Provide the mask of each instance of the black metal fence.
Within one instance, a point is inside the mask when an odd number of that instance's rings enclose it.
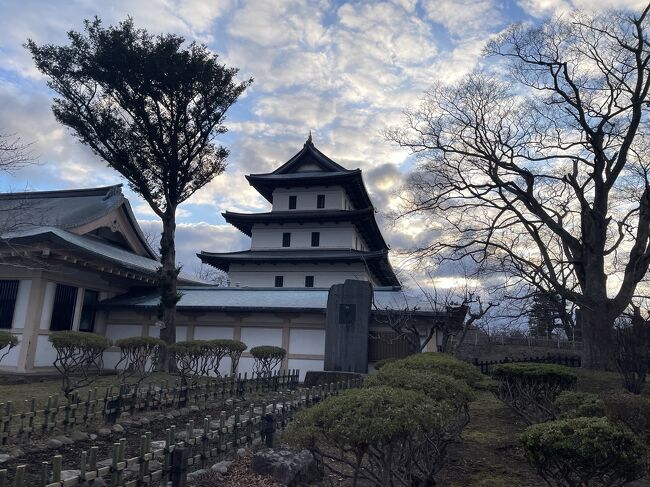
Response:
[[[484,374],[490,374],[492,366],[507,363],[519,363],[523,362],[542,363],[556,364],[574,368],[581,367],[581,356],[567,356],[546,354],[546,356],[529,357],[519,358],[512,358],[506,357],[502,360],[480,361],[476,357],[472,364],[481,369],[479,370]]]

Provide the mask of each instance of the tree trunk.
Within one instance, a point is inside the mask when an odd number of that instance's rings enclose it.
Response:
[[[610,314],[600,309],[592,310],[584,308],[581,311],[583,346],[583,366],[590,369],[607,370],[616,370],[615,365],[615,356],[616,346],[613,333],[614,321]]]
[[[165,327],[160,331],[160,337],[166,344],[170,345],[176,343],[176,325],[175,321],[176,309],[176,305],[179,299],[177,291],[177,278],[179,270],[176,265],[175,252],[175,232],[176,228],[175,215],[175,209],[173,208],[168,210],[162,220],[163,227],[162,231],[160,248],[161,252],[161,266],[159,279],[160,295],[159,315]],[[161,354],[161,359],[162,370],[170,371],[170,367],[169,356],[164,349]]]

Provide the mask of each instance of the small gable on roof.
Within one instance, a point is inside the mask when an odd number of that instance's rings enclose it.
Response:
[[[302,149],[284,164],[271,173],[274,174],[288,174],[300,172],[347,172],[348,170],[338,164],[319,151],[313,144],[310,134]]]

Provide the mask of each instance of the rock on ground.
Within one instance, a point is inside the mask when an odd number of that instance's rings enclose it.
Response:
[[[306,450],[294,451],[287,449],[271,449],[267,448],[254,454],[251,463],[251,468],[256,474],[265,475],[269,475],[275,480],[285,485],[291,486],[295,486],[300,484],[317,480],[320,476],[315,460],[310,452]]]

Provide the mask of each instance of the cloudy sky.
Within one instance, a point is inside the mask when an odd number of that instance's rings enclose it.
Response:
[[[489,61],[481,58],[482,46],[511,22],[537,22],[571,8],[601,9],[614,6],[633,8],[644,2],[635,0],[419,0],[365,1],[295,0],[0,0],[0,132],[15,133],[31,143],[39,164],[0,178],[0,191],[61,189],[107,185],[122,182],[119,174],[110,169],[55,121],[50,109],[52,96],[22,45],[29,37],[39,43],[65,43],[67,30],[81,30],[83,19],[98,16],[108,25],[132,16],[137,26],[156,32],[174,32],[209,45],[227,65],[239,68],[242,78],[254,77],[254,84],[230,112],[226,124],[230,131],[222,140],[231,150],[228,169],[180,208],[178,216],[178,256],[189,272],[200,263],[194,255],[198,250],[227,251],[248,248],[248,238],[224,222],[220,212],[227,210],[251,212],[267,211],[270,205],[247,184],[243,174],[272,171],[300,149],[311,129],[316,147],[347,168],[361,168],[375,205],[381,213],[394,207],[396,193],[413,163],[408,155],[383,139],[382,130],[399,122],[402,109],[417,103],[424,90],[436,81],[450,82]],[[407,249],[418,240],[435,237],[428,229],[410,225],[383,225],[387,240],[395,250]],[[144,229],[154,233],[158,227],[156,218],[145,202],[124,188]],[[403,267],[397,254],[391,258],[396,268]]]

